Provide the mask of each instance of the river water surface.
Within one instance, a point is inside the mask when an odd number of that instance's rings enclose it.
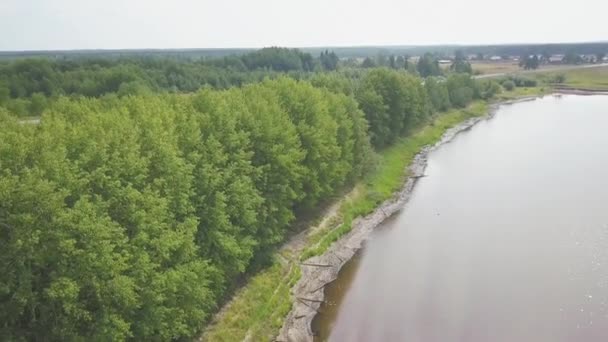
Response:
[[[608,96],[550,96],[539,100],[502,107],[494,118],[480,123],[430,154],[425,177],[419,180],[410,200],[404,209],[379,227],[364,250],[342,270],[339,279],[326,290],[328,302],[313,324],[320,340],[341,341],[464,341],[468,342],[515,341],[608,341]]]

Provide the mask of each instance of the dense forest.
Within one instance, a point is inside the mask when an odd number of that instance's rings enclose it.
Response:
[[[246,54],[199,61],[157,58],[121,58],[117,59],[89,58],[72,60],[36,58],[11,61],[0,63],[0,105],[7,107],[14,113],[22,116],[39,115],[49,99],[59,96],[75,96],[98,97],[116,92],[119,96],[164,92],[193,92],[204,86],[222,89],[261,81],[266,78],[275,78],[281,73],[289,73],[295,78],[300,78],[315,71],[327,71],[336,69],[338,60],[335,54],[327,52],[317,58],[294,49],[278,48],[268,48]]]
[[[449,108],[467,106],[472,100],[492,97],[501,87],[493,81],[476,82],[466,73],[453,72],[442,77],[421,78],[405,66],[336,71],[337,57],[326,50],[317,59],[301,51],[277,48],[207,61],[185,63],[152,59],[56,61],[44,60],[17,60],[0,66],[0,111],[0,323],[1,340],[61,340],[72,341],[109,340],[177,340],[195,337],[240,276],[267,263],[270,253],[285,237],[298,214],[335,195],[339,190],[364,176],[373,165],[374,153]],[[39,124],[22,124],[11,106],[20,101],[40,102],[35,109],[43,116]]]

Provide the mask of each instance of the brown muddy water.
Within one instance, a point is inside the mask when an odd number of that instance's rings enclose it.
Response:
[[[510,341],[608,341],[608,96],[553,96],[501,108],[493,119],[482,122],[430,154],[425,177],[418,181],[412,197],[404,209],[379,227],[362,252],[342,269],[339,278],[326,289],[327,300],[312,325],[319,341],[464,341],[469,342]]]

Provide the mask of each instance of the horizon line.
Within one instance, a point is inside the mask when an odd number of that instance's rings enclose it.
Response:
[[[6,50],[0,49],[0,53],[25,53],[58,52],[88,52],[137,51],[192,51],[213,50],[217,51],[226,50],[256,50],[271,47],[280,47],[296,49],[320,49],[335,48],[339,49],[352,48],[405,48],[460,47],[520,46],[531,45],[561,45],[584,44],[601,44],[608,43],[608,40],[600,41],[585,41],[545,42],[509,43],[482,43],[468,44],[464,43],[426,44],[400,45],[402,44],[376,45],[325,45],[303,46],[275,45],[270,45],[259,47],[193,47],[171,48],[148,47],[146,48],[78,48],[56,49],[35,49],[13,50]]]

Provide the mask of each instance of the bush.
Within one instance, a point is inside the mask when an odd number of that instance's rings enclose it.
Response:
[[[450,96],[451,102],[452,104],[457,107],[462,108],[466,107],[473,99],[473,97],[474,93],[472,89],[467,87],[462,87],[464,88],[458,88],[453,91],[450,93],[451,97]]]
[[[507,80],[502,83],[503,88],[508,91],[512,91],[515,87],[515,83],[514,82],[510,80]]]
[[[451,104],[456,107],[462,108],[467,106],[474,98],[479,98],[480,96],[479,92],[478,85],[468,74],[453,74],[448,77],[446,82],[449,94]]]
[[[498,94],[502,91],[502,89],[499,83],[493,80],[489,80],[487,81],[478,82],[478,84],[477,82],[478,88],[479,97],[486,100],[491,98]]]
[[[521,85],[519,86],[528,87],[535,87],[537,86],[537,82],[535,79],[531,79],[525,78],[521,80]]]
[[[564,83],[566,79],[566,78],[565,74],[557,74],[553,76],[551,80],[553,84],[554,83]]]

